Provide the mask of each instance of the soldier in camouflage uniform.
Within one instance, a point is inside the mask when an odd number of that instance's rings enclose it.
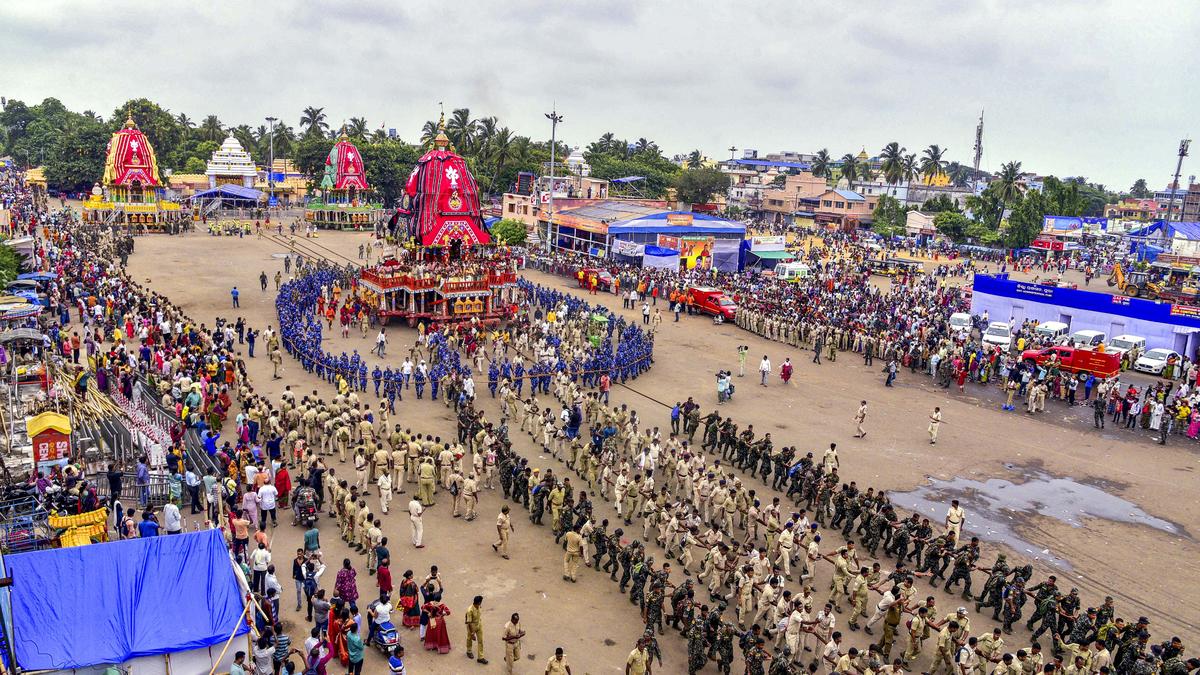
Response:
[[[708,612],[707,605],[701,607],[701,614],[688,627],[685,633],[688,643],[687,649],[688,653],[688,675],[694,675],[702,669],[708,663],[707,648],[705,641],[705,626]]]

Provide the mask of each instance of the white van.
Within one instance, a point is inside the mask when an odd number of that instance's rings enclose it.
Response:
[[[964,333],[969,334],[974,325],[970,314],[963,312],[958,312],[951,315],[948,321],[948,328],[951,335],[958,335]]]
[[[1122,356],[1128,353],[1130,362],[1134,361],[1142,354],[1146,351],[1146,341],[1143,337],[1125,334],[1113,338],[1106,346],[1106,351]]]
[[[1075,348],[1093,349],[1106,341],[1106,335],[1103,331],[1089,330],[1081,330],[1071,334],[1071,343]]]
[[[787,281],[797,281],[810,275],[811,269],[807,264],[800,262],[789,262],[787,263],[781,263],[775,266],[774,271],[776,278]]]
[[[1011,349],[1012,345],[1012,335],[1009,323],[1003,322],[990,322],[981,339],[984,344],[1000,347],[1006,351]]]
[[[1041,322],[1034,331],[1036,336],[1044,343],[1052,343],[1057,344],[1059,339],[1067,336],[1070,328],[1068,324],[1061,322],[1053,321]]]

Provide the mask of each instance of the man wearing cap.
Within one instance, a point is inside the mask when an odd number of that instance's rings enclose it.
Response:
[[[1084,616],[1075,621],[1074,625],[1063,640],[1064,642],[1086,648],[1096,637],[1096,608],[1088,607]],[[1072,595],[1076,595],[1076,590],[1072,589]]]

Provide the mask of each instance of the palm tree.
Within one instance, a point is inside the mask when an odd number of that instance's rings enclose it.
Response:
[[[920,162],[920,173],[929,183],[935,178],[944,173],[945,161],[942,159],[947,150],[936,144],[932,144],[923,151],[923,157]]]
[[[296,136],[293,128],[283,123],[275,125],[274,138],[275,157],[287,157],[291,152]]]
[[[430,120],[423,125],[420,137],[420,142],[422,146],[431,147],[438,132],[438,123],[434,121]]]
[[[902,180],[911,184],[920,174],[920,164],[915,153],[912,153],[904,156],[902,163]]]
[[[300,121],[300,127],[304,129],[304,133],[308,136],[317,135],[323,135],[329,128],[324,111],[324,107],[319,108],[311,106],[304,108]]]
[[[470,117],[470,112],[467,107],[453,110],[450,120],[446,123],[446,133],[450,140],[458,149],[467,149],[475,136],[475,128],[476,124]]]
[[[855,179],[859,174],[860,165],[855,154],[851,153],[846,153],[841,159],[841,176],[848,181],[848,188],[853,190],[853,184]]]
[[[898,142],[891,142],[884,147],[880,156],[882,160],[881,168],[885,181],[890,184],[895,184],[901,182],[903,175],[903,163],[905,148],[899,146]]]
[[[685,161],[688,168],[694,169],[702,167],[703,155],[699,149],[695,149],[689,153]]]
[[[253,155],[257,155],[256,138],[252,129],[247,124],[242,124],[230,130],[230,133],[235,137],[245,150]]]
[[[828,150],[823,148],[816,153],[810,166],[811,173],[816,177],[829,178],[831,175],[830,167],[831,161]]]
[[[486,154],[490,152],[490,144],[498,129],[498,121],[495,116],[478,119],[475,125],[476,136],[474,140],[475,151],[480,154]]]
[[[1019,181],[1021,172],[1021,162],[1010,162],[1003,164],[995,183],[995,191],[998,198],[1005,203],[1009,203],[1021,195],[1023,187]]]
[[[183,127],[187,130],[194,129],[196,125],[185,113],[181,113],[176,116],[176,120],[179,125]]]
[[[345,129],[347,134],[352,138],[359,140],[364,140],[369,132],[365,118],[359,117],[351,117]]]
[[[659,150],[658,146],[653,142],[641,136],[636,143],[634,153],[637,154],[647,153],[652,154],[658,154]]]
[[[374,130],[371,134],[370,140],[374,143],[380,143],[386,141],[388,137],[386,132],[381,128]]]
[[[491,175],[489,179],[489,190],[494,192],[496,188],[495,182],[503,173],[509,158],[513,151],[514,139],[512,132],[507,126],[497,130],[492,137],[488,147],[488,154],[491,165]]]
[[[200,126],[200,130],[203,138],[210,141],[219,142],[222,138],[224,134],[224,130],[220,121],[216,115],[208,115],[203,121]]]
[[[972,168],[961,164],[959,162],[953,161],[946,166],[945,171],[953,185],[960,187],[967,187],[973,178],[974,172]]]
[[[92,122],[100,123],[103,121],[101,117],[93,111],[89,110],[85,110],[82,114],[83,117]]]

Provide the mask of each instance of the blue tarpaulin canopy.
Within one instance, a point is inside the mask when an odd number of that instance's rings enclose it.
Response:
[[[58,278],[58,274],[53,272],[43,271],[39,271],[37,272],[24,273],[17,276],[17,280],[22,280],[45,281],[56,279]]]
[[[630,177],[625,177],[614,179],[610,182],[616,184],[623,184],[635,182],[645,180],[645,177],[641,176],[628,176]]]
[[[15,580],[10,589],[14,652],[22,670],[61,670],[125,662],[136,657],[173,653],[223,644],[235,630],[241,635],[249,629],[241,618],[245,607],[227,548],[218,529],[178,535],[136,539],[77,547],[45,550],[6,556],[7,573]]]
[[[252,201],[258,201],[262,199],[265,194],[261,191],[236,185],[227,184],[191,195],[190,199],[194,200],[199,199],[214,199],[219,198]]]
[[[615,236],[637,233],[694,234],[744,234],[746,229],[744,223],[729,220],[700,213],[672,212],[661,212],[608,224],[608,233]],[[675,225],[670,223],[671,217],[686,216],[690,224]]]

